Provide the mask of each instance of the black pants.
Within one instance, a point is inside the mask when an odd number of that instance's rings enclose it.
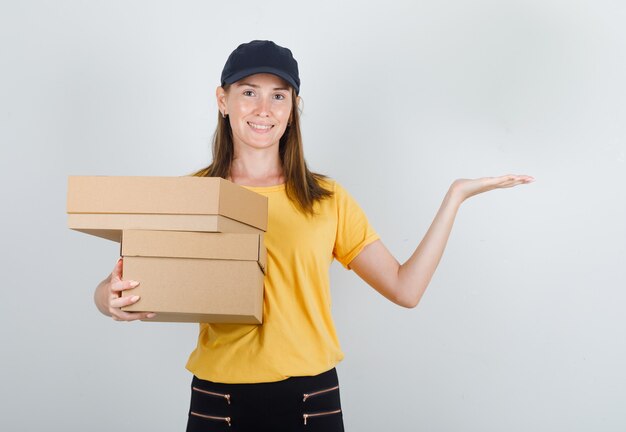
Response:
[[[249,384],[225,384],[202,380],[194,376],[192,384],[191,404],[187,428],[187,432],[212,431],[246,432],[250,431],[263,432],[319,431],[332,432],[340,432],[344,431],[336,369],[331,370],[316,376],[300,377],[292,377],[280,382]]]

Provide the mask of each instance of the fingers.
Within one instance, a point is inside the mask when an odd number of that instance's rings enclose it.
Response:
[[[111,287],[110,289],[112,293],[116,293],[119,295],[123,291],[135,288],[139,285],[139,281],[127,280],[119,280],[117,281],[112,281],[111,283]]]
[[[111,279],[114,280],[121,280],[122,276],[123,268],[123,258],[119,258],[114,267],[111,274]]]
[[[120,258],[116,264],[111,275],[112,279],[109,285],[110,289],[109,306],[108,311],[114,321],[132,321],[153,318],[157,315],[151,312],[127,312],[120,309],[135,303],[141,298],[137,295],[121,296],[122,292],[138,287],[140,282],[131,280],[121,280],[123,260]]]
[[[119,258],[111,274],[111,284],[110,288],[111,292],[115,292],[119,293],[122,291],[134,288],[139,285],[139,281],[127,280],[122,280],[123,266],[123,258]]]
[[[128,312],[122,311],[118,309],[116,314],[112,314],[111,316],[114,321],[121,321],[128,322],[137,320],[150,319],[155,317],[157,315],[154,313],[144,313]]]
[[[489,178],[490,182],[497,188],[508,188],[523,184],[527,184],[532,182],[535,180],[532,176],[524,175],[506,175],[501,177]]]
[[[149,318],[154,318],[157,314],[150,312],[128,312],[121,310],[121,308],[136,303],[141,297],[134,295],[136,296],[113,297],[109,303],[109,312],[113,320],[120,321],[131,321]]]
[[[128,296],[118,297],[111,299],[109,304],[111,309],[112,308],[122,308],[122,307],[131,305],[135,303],[139,300],[140,297],[135,295],[136,296]]]

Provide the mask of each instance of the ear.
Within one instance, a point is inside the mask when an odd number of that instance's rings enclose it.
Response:
[[[298,110],[299,114],[302,114],[303,110],[303,99],[299,96],[297,96],[296,99],[296,106]]]
[[[219,86],[216,89],[216,97],[218,108],[222,114],[227,114],[226,105],[226,92],[223,87]]]

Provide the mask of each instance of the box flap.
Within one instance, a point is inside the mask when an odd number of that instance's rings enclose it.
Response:
[[[253,192],[231,182],[225,180],[220,184],[221,189],[219,206],[229,217],[260,228],[265,232],[267,229],[268,218],[267,203],[268,198],[254,192],[253,193],[264,200],[262,205],[260,199],[258,199],[259,203],[253,207],[249,203],[250,198],[246,197],[239,193],[240,188],[249,192]],[[257,210],[257,206],[260,207],[264,205],[265,212]]]

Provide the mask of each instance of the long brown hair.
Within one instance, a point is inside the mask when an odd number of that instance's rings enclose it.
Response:
[[[326,177],[320,174],[311,172],[308,168],[304,158],[300,124],[300,113],[295,90],[291,88],[292,106],[289,124],[279,142],[279,155],[282,164],[286,187],[286,193],[290,200],[303,212],[310,215],[314,214],[314,204],[319,201],[332,196],[333,192],[324,188],[319,182]],[[224,118],[218,111],[218,122],[213,138],[213,161],[209,166],[195,173],[194,176],[207,177],[220,177],[227,179],[230,175],[231,167],[234,157],[234,147],[229,118]],[[228,91],[229,85],[225,85],[224,90]]]

